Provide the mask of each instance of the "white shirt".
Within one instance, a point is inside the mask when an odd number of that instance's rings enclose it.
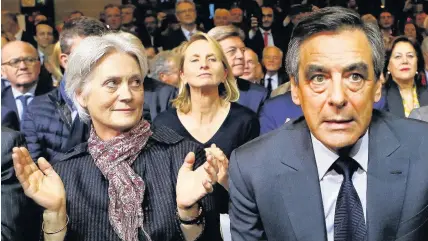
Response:
[[[16,40],[22,40],[23,31],[24,30],[20,29],[19,30],[14,36]]]
[[[261,33],[263,41],[264,39],[264,32],[268,32],[269,33],[268,36],[268,46],[274,46],[273,36],[272,35],[271,30],[267,31],[266,31],[261,28],[259,28],[259,29]],[[249,35],[248,35],[250,39],[253,39],[254,35],[255,37],[256,32],[251,29],[249,32]]]
[[[44,61],[44,56],[43,52],[39,49],[38,48],[38,53],[40,60],[40,64],[43,65]]]
[[[278,73],[273,74],[275,75],[270,76],[267,74],[265,75],[264,80],[264,85],[266,89],[267,87],[269,82],[268,80],[269,78],[273,79],[271,81],[272,90],[276,89],[278,86]]]
[[[18,116],[20,120],[22,119],[23,111],[23,105],[21,101],[17,98],[23,95],[28,96],[30,97],[27,100],[27,109],[28,107],[28,106],[34,98],[35,94],[35,89],[36,91],[37,84],[36,84],[26,93],[24,94],[12,87],[12,91],[15,101],[18,112]]]
[[[181,26],[181,30],[182,30],[184,35],[188,41],[190,40],[191,36],[195,34],[197,31],[195,27],[192,31],[189,31],[186,29],[182,27]]]
[[[334,241],[334,220],[336,203],[340,188],[343,181],[343,176],[335,171],[333,170],[327,172],[333,163],[338,159],[338,155],[326,147],[311,134],[313,147],[318,171],[321,191],[323,203],[327,235],[328,241]],[[350,155],[360,166],[353,175],[352,180],[361,202],[365,220],[367,220],[366,216],[366,203],[367,181],[368,153],[368,130],[363,137],[356,143],[351,151]]]

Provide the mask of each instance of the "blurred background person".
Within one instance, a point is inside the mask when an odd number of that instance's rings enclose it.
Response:
[[[267,89],[268,95],[268,99],[273,90],[274,90],[284,83],[288,82],[288,78],[282,67],[283,52],[275,46],[269,46],[264,48],[263,53],[263,57],[262,62],[266,70],[266,73],[262,80],[261,84]]]
[[[398,116],[404,117],[408,117],[412,110],[421,106],[428,105],[428,92],[425,73],[425,66],[422,52],[418,44],[412,41],[408,38],[404,36],[399,36],[392,43],[392,48],[387,52],[386,65],[387,71],[385,89],[385,94],[387,106],[387,110]]]
[[[245,59],[244,70],[243,75],[240,76],[240,78],[247,80],[253,83],[259,84],[261,80],[260,75],[257,71],[257,66],[261,66],[257,55],[252,49],[248,48],[246,48],[244,54],[244,61]]]
[[[231,17],[230,13],[227,9],[219,8],[215,10],[214,19],[213,17],[214,26],[225,26],[230,24],[230,19]]]
[[[119,6],[114,4],[109,4],[104,7],[104,13],[105,25],[106,23],[108,29],[116,31],[120,30],[122,23],[121,15],[121,11]]]
[[[150,61],[149,65],[150,71],[148,76],[151,78],[177,88],[179,87],[179,72],[180,56],[172,51],[163,51],[158,54]]]

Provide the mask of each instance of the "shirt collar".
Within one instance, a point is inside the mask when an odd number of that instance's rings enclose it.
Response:
[[[44,53],[39,49],[38,50],[38,54],[41,58],[44,57]]]
[[[321,181],[332,165],[339,157],[337,154],[329,149],[323,144],[311,133],[311,138],[317,166],[319,178]],[[368,161],[368,132],[367,130],[363,137],[359,139],[352,149],[350,153],[350,157],[357,161],[361,168],[367,173]]]
[[[196,28],[195,28],[191,31],[189,31],[181,26],[181,29],[186,37],[186,38],[190,38],[189,34],[192,33],[192,35],[196,33]]]
[[[269,79],[270,78],[273,80],[277,80],[278,78],[278,73],[273,74],[275,75],[269,76],[267,73],[265,76],[265,80]]]
[[[18,29],[20,30],[15,34],[14,38],[15,36],[15,39],[19,40],[23,40],[22,39],[23,30],[22,29]]]
[[[259,28],[262,35],[265,33],[263,32],[266,32],[270,34],[271,32],[271,30],[269,30],[265,31],[264,29],[260,28]]]
[[[24,95],[30,96],[34,97],[35,96],[35,92],[37,85],[36,83],[32,88],[30,88],[28,92],[24,93],[22,93],[14,88],[13,87],[11,88],[12,90],[13,95],[16,100],[19,96]]]

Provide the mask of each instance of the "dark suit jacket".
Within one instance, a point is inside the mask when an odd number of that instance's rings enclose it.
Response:
[[[261,129],[260,133],[263,134],[269,132],[278,128],[284,124],[288,119],[294,119],[303,115],[303,113],[300,106],[297,105],[292,101],[291,92],[285,92],[287,93],[266,100],[260,111],[259,116],[260,125]],[[373,109],[385,110],[385,99],[383,95],[379,102],[374,103]]]
[[[12,86],[7,86],[9,87],[4,88],[1,94],[1,105],[6,107],[14,111],[18,117],[19,117],[15,99],[14,98],[12,91]],[[39,82],[37,85],[35,92],[35,96],[43,95],[44,94],[52,90],[52,86],[46,85],[45,82]]]
[[[252,110],[256,113],[258,113],[265,100],[267,99],[267,90],[263,87],[257,84],[252,83],[246,80],[239,78],[237,78],[237,82],[238,88],[240,92],[240,96],[238,102],[240,104],[247,107]]]
[[[147,77],[146,77],[144,81],[144,98],[143,115],[145,120],[152,122],[158,114],[170,108],[171,106],[171,102],[176,96],[176,89],[172,86],[163,83],[157,80]]]
[[[23,136],[18,132],[2,126],[1,141],[1,211],[1,228],[2,240],[38,240],[40,225],[39,218],[40,210],[32,200],[26,197],[15,175],[12,158],[12,148],[16,146],[25,146],[25,141]]]
[[[398,87],[396,83],[392,81],[390,83],[386,85],[384,93],[386,94],[386,110],[397,116],[403,117],[405,116],[403,104],[401,95]],[[418,98],[420,106],[423,106],[428,105],[428,88],[422,87],[420,87],[417,91],[419,99]]]
[[[16,112],[12,110],[5,106],[1,106],[1,126],[10,128],[11,129],[19,131],[19,120]]]
[[[163,50],[170,50],[178,46],[183,42],[187,41],[187,40],[181,28],[171,32],[166,36],[165,35],[162,42],[163,44]]]
[[[428,106],[423,106],[425,107],[422,107],[415,109],[410,113],[409,118],[411,118],[421,120],[427,122],[428,122]]]
[[[256,32],[256,33],[252,39],[248,37],[246,41],[246,46],[250,48],[255,52],[256,52],[260,60],[263,58],[262,53],[265,46],[264,45],[264,38],[259,28]],[[284,29],[278,30],[280,29],[276,30],[272,29],[271,31],[274,43],[275,46],[279,48],[283,51],[283,59],[285,59],[285,57],[287,50],[288,42],[285,38],[283,31],[282,30]]]
[[[235,150],[230,159],[229,179],[231,203],[230,212],[232,237],[234,241],[271,240],[284,240],[295,241],[299,240],[314,241],[326,240],[325,219],[317,168],[309,130],[303,117],[295,121],[291,121],[279,129],[258,138]],[[418,121],[395,117],[387,113],[374,111],[369,130],[369,153],[367,183],[367,213],[368,241],[401,240],[411,241],[418,240],[428,240],[428,180],[426,176],[428,165],[426,158],[428,154],[428,124]]]

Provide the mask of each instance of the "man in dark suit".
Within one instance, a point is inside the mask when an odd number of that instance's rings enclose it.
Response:
[[[275,46],[279,48],[285,53],[287,46],[288,42],[284,39],[284,35],[282,29],[282,28],[277,29],[273,29],[274,17],[274,12],[272,7],[268,6],[262,6],[262,24],[260,27],[255,24],[252,25],[252,29],[249,31],[248,36],[246,43],[247,47],[251,48],[256,52],[260,60],[262,57],[263,49],[268,46]]]
[[[287,55],[287,71],[290,76],[292,101],[302,107],[304,117],[294,121],[235,150],[230,159],[229,180],[231,204],[230,211],[232,239],[236,241],[271,240],[341,241],[428,240],[428,181],[426,177],[428,149],[428,125],[422,122],[403,119],[378,111],[373,111],[373,103],[381,98],[381,84],[379,80],[383,67],[384,60],[382,36],[377,26],[364,23],[355,11],[336,7],[322,9],[305,18],[296,25]]]
[[[283,54],[282,50],[275,46],[267,46],[263,51],[263,57],[262,62],[266,70],[266,73],[261,82],[261,85],[265,87],[268,92],[268,96],[270,96],[271,92],[280,86],[288,81],[287,75],[284,72],[281,67],[282,67]]]
[[[15,175],[12,157],[12,148],[18,146],[25,146],[25,141],[23,136],[18,132],[3,126],[2,125],[1,130],[1,184],[1,240],[23,240],[38,240],[40,227],[39,216],[41,213],[37,205],[30,199],[26,197]]]
[[[163,43],[163,50],[169,50],[174,48],[178,46],[183,42],[189,40],[191,36],[197,32],[196,17],[197,16],[196,11],[195,2],[188,0],[183,0],[181,1],[177,1],[175,9],[176,17],[180,24],[180,28],[172,31],[164,38]]]
[[[79,144],[86,141],[89,136],[89,126],[80,120],[78,116],[72,100],[68,96],[65,91],[65,81],[66,77],[64,76],[59,87],[44,95],[35,97],[28,109],[27,114],[23,116],[21,127],[21,131],[25,136],[29,151],[34,161],[40,157],[44,157],[52,163],[55,163],[54,157],[60,153],[64,153]],[[99,21],[93,18],[83,16],[83,17],[71,19],[65,23],[60,38],[61,55],[60,58],[61,64],[67,71],[68,58],[74,48],[76,48],[82,39],[88,36],[94,36],[103,34],[106,30],[105,26]]]
[[[144,81],[144,98],[143,115],[145,120],[152,122],[158,114],[170,108],[172,104],[171,102],[176,96],[176,88],[172,86],[163,83],[157,80],[147,77],[146,77]]]
[[[238,88],[240,92],[238,103],[251,109],[257,114],[267,97],[267,93],[266,89],[259,85],[240,78],[238,77],[243,75],[244,71],[244,57],[245,45],[243,41],[244,39],[244,34],[242,30],[232,25],[216,27],[208,31],[208,35],[218,41],[222,48],[225,54],[229,64],[232,69],[233,74],[237,80]]]
[[[11,85],[3,90],[1,98],[2,100],[2,105],[16,112],[20,120],[21,120],[24,113],[27,109],[27,107],[36,96],[44,94],[48,92],[52,89],[46,80],[40,80],[38,76],[40,72],[40,63],[37,51],[31,44],[20,41],[14,41],[5,45],[2,49],[2,76],[6,78],[10,83]]]

